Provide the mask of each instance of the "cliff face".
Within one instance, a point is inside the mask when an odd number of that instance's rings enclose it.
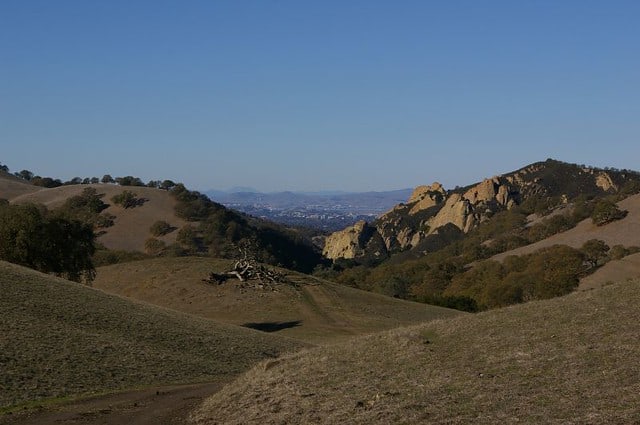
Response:
[[[462,232],[467,233],[498,211],[509,209],[530,197],[545,197],[560,196],[565,200],[580,195],[599,195],[617,192],[630,176],[637,180],[639,175],[623,171],[612,172],[551,160],[547,160],[501,176],[496,176],[466,188],[447,192],[439,182],[416,187],[406,204],[399,204],[370,224],[362,222],[328,237],[324,249],[325,256],[330,259],[345,258],[358,258],[368,254],[381,259],[395,252],[403,251],[416,246],[445,226],[453,225]]]

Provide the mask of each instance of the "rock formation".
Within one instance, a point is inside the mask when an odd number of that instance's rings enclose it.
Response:
[[[596,178],[595,182],[597,186],[601,188],[603,191],[607,192],[611,191],[616,192],[618,191],[618,187],[614,183],[609,175],[605,172],[601,172]]]
[[[420,253],[424,251],[425,240],[438,234],[438,229],[454,226],[462,232],[467,233],[499,211],[510,208],[531,197],[547,197],[560,199],[566,202],[581,194],[597,195],[606,192],[617,192],[628,179],[640,180],[640,174],[627,171],[622,173],[569,164],[549,159],[507,174],[486,179],[464,191],[445,191],[440,182],[416,187],[405,205],[399,204],[369,225],[363,222],[328,237],[324,249],[325,255],[330,258],[357,258],[367,255],[382,258],[387,255],[420,246]]]
[[[371,226],[364,221],[360,221],[355,224],[341,231],[335,232],[326,238],[323,255],[330,259],[336,259],[340,258],[351,259],[364,256],[369,253],[375,257],[386,257],[387,254],[385,245],[375,227]]]
[[[468,232],[478,221],[474,215],[474,210],[472,202],[460,194],[454,193],[449,196],[443,208],[439,211],[437,215],[431,219],[428,223],[430,229],[430,233],[434,232],[440,227],[450,223],[454,225],[464,232]]]
[[[446,195],[446,193],[443,187],[440,183],[436,182],[429,186],[427,185],[419,186],[414,190],[408,201],[408,204],[414,204],[409,211],[409,214],[414,215],[423,210],[427,209],[436,205],[443,201]]]

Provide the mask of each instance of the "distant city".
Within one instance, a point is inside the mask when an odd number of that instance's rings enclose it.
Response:
[[[397,204],[406,201],[413,189],[402,189],[393,191],[379,192],[343,193],[318,192],[314,193],[282,192],[272,193],[263,193],[250,191],[234,192],[211,191],[205,192],[211,199],[226,206],[251,215],[287,225],[306,227],[329,232],[340,230],[361,220],[371,221]]]

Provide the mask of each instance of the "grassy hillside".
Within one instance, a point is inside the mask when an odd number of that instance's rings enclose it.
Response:
[[[552,236],[535,243],[521,247],[497,255],[491,258],[500,261],[511,255],[525,255],[553,245],[567,245],[579,249],[587,240],[596,239],[602,240],[610,246],[621,245],[627,247],[640,246],[640,195],[633,195],[623,200],[618,203],[619,208],[628,211],[627,217],[602,226],[597,226],[593,224],[591,219],[585,219],[572,229]],[[640,257],[636,254],[625,258],[609,262],[592,274],[581,279],[579,289],[591,289],[613,281],[620,281],[640,277]]]
[[[210,398],[194,415],[194,424],[356,423],[420,423],[475,424],[516,423],[533,424],[640,423],[640,344],[640,281],[634,281],[540,302],[534,302],[484,313],[397,330],[357,339],[335,346],[314,349],[261,364]]]
[[[285,286],[276,292],[259,290],[239,289],[232,280],[218,287],[201,282],[212,271],[221,272],[230,268],[231,261],[191,257],[186,258],[166,258],[119,264],[99,268],[94,286],[103,290],[177,310],[227,323],[274,329],[278,329],[279,334],[316,343],[328,342],[347,337],[425,321],[459,315],[457,311],[400,300],[335,284],[288,271],[290,280],[300,284],[298,288]]]
[[[144,251],[145,241],[152,236],[149,229],[156,221],[164,220],[176,228],[182,227],[186,222],[175,215],[174,209],[176,202],[169,192],[153,188],[120,186],[109,184],[97,184],[93,185],[71,185],[48,189],[15,197],[11,202],[30,202],[43,204],[52,209],[59,207],[70,197],[80,195],[85,188],[91,187],[96,189],[99,194],[104,194],[103,201],[110,205],[104,212],[115,216],[114,225],[104,229],[106,233],[99,237],[98,241],[110,249]],[[147,199],[144,203],[138,207],[125,209],[111,201],[112,197],[123,192],[125,189],[136,193],[138,198]],[[158,238],[169,244],[174,242],[177,234],[177,230]]]
[[[276,356],[285,351],[301,348],[302,343],[242,328],[221,324],[152,306],[130,301],[78,284],[59,279],[4,262],[0,262],[0,371],[0,408],[33,400],[123,389],[142,385],[221,380],[240,372],[262,359]]]
[[[32,185],[4,171],[0,170],[0,199],[11,199],[18,196],[42,190],[42,188]]]
[[[636,194],[618,202],[619,209],[628,211],[627,216],[620,220],[614,221],[603,226],[596,226],[590,218],[583,220],[575,227],[567,231],[553,235],[540,241],[495,255],[492,259],[501,260],[510,255],[521,255],[537,251],[541,248],[559,244],[566,245],[577,248],[581,247],[587,240],[594,239],[599,239],[604,241],[611,246],[618,244],[626,246],[640,246],[640,194]]]
[[[636,253],[623,258],[619,260],[612,260],[600,268],[594,273],[581,279],[578,290],[588,290],[602,286],[612,282],[624,281],[630,279],[640,279],[640,253]]]

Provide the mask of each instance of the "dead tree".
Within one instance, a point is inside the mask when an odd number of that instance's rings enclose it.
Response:
[[[231,278],[235,278],[240,281],[240,287],[252,287],[260,289],[266,289],[275,290],[275,284],[286,283],[286,275],[274,269],[272,269],[260,264],[256,261],[254,256],[249,254],[249,249],[245,246],[239,250],[243,257],[236,260],[232,269],[222,273],[211,272],[208,278],[202,280],[207,283],[219,285],[224,283]]]

